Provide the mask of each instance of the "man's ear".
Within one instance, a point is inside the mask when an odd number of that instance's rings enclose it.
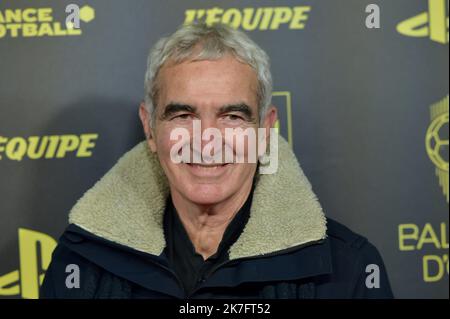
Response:
[[[144,102],[141,102],[140,106],[139,107],[139,115],[145,134],[147,142],[152,152],[156,152],[157,150],[155,138],[152,128],[150,124],[151,115],[149,113],[146,107]]]
[[[267,110],[262,120],[261,125],[265,130],[265,134],[266,138],[261,140],[262,139],[259,140],[258,145],[258,156],[262,156],[266,151],[270,141],[270,128],[273,128],[277,120],[277,108],[273,105],[271,105]],[[259,144],[262,143],[264,144]]]
[[[267,109],[267,110],[263,120],[263,127],[267,129],[268,130],[267,134],[271,134],[270,133],[269,129],[274,127],[275,124],[278,118],[277,115],[277,110],[276,106],[272,105]]]

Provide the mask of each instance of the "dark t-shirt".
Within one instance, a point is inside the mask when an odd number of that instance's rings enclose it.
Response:
[[[247,222],[250,215],[250,210],[253,194],[253,187],[246,201],[228,225],[225,231],[221,241],[215,254],[204,260],[202,255],[196,252],[194,247],[182,223],[174,206],[170,194],[168,197],[164,217],[164,231],[167,244],[165,250],[166,256],[168,256],[169,264],[183,284],[183,288],[188,295],[213,272],[215,267],[228,260],[228,250],[239,237],[243,230]]]

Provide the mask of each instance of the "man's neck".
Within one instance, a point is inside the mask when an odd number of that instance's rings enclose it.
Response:
[[[171,192],[173,204],[184,227],[197,253],[201,254],[205,260],[209,257],[215,254],[222,239],[224,233],[228,225],[242,206],[243,206],[251,191],[252,183],[248,185],[244,185],[242,189],[223,201],[212,205],[198,205],[190,201],[175,191]]]

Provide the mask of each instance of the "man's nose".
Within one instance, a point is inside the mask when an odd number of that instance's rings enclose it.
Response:
[[[193,152],[198,155],[203,154],[203,150],[207,153],[208,157],[218,155],[222,153],[221,148],[223,144],[223,131],[220,126],[216,118],[210,117],[204,117],[200,119],[198,123],[195,123],[191,143],[192,148]],[[213,142],[215,146],[211,148],[211,142]],[[204,148],[210,143],[208,150]]]
[[[218,122],[216,118],[214,118],[208,117],[201,120],[201,146],[203,150],[204,146],[214,140],[214,141],[218,141],[218,137],[222,138],[222,131],[218,124]],[[215,135],[213,135],[212,131],[214,131]],[[219,135],[219,137],[217,133],[221,134]]]

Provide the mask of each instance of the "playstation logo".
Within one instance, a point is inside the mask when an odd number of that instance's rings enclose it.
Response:
[[[399,23],[397,26],[397,31],[401,34],[412,37],[428,37],[433,41],[443,44],[447,44],[449,41],[448,26],[449,28],[448,7],[448,0],[428,0],[428,10]]]

